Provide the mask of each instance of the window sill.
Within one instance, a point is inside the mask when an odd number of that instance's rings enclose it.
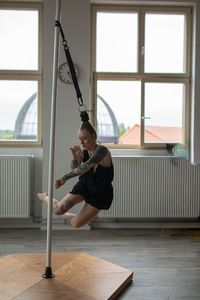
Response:
[[[135,149],[109,149],[113,158],[116,157],[123,157],[127,158],[138,157],[180,157],[178,156],[174,156],[174,155],[167,152],[168,151],[164,149],[162,150],[155,150]]]

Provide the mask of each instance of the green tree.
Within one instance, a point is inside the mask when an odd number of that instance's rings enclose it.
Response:
[[[129,128],[130,130],[130,126],[128,126],[126,127],[124,123],[120,123],[118,126],[119,136],[120,138]]]
[[[4,140],[8,140],[13,139],[13,134],[14,132],[10,130],[0,130],[0,139]]]

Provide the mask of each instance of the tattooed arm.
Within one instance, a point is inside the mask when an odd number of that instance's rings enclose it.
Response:
[[[70,166],[72,171],[74,169],[82,163],[83,159],[83,153],[80,148],[81,147],[77,145],[75,146],[70,147],[70,150],[72,154],[72,160]]]
[[[67,180],[74,177],[81,175],[87,172],[96,165],[97,165],[104,159],[108,152],[108,150],[107,148],[103,146],[99,146],[96,150],[92,157],[87,161],[84,163],[83,163],[75,168],[70,172],[64,175],[63,176],[64,179]]]
[[[71,170],[75,169],[79,164],[77,160],[71,160],[71,162],[70,166]]]
[[[66,180],[72,178],[79,175],[79,174],[76,175],[74,172],[78,166],[82,163],[83,159],[83,151],[81,151],[80,146],[72,146],[70,148],[72,155],[72,159],[70,167],[71,167],[72,172],[61,177],[56,180],[56,184],[55,185],[56,189],[60,188],[61,186],[65,184]],[[71,176],[69,178],[66,176],[70,174]]]

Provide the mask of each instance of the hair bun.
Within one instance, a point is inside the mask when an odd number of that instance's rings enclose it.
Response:
[[[80,113],[81,121],[84,122],[88,122],[89,121],[89,117],[87,112],[85,111],[84,111]]]

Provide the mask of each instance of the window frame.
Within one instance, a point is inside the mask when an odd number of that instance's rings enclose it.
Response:
[[[36,141],[16,140],[0,140],[0,147],[30,147],[32,148],[37,147],[41,147],[42,143],[42,15],[43,7],[42,3],[34,3],[12,2],[0,2],[0,9],[11,10],[34,10],[38,11],[38,70],[0,70],[0,80],[8,80],[13,81],[11,80],[28,81],[38,81],[38,121],[37,125],[38,131],[37,137],[38,137]]]
[[[174,6],[151,6],[133,5],[129,6],[115,5],[94,5],[91,6],[92,19],[91,26],[91,55],[92,53],[91,61],[91,77],[90,102],[90,110],[92,111],[90,115],[92,121],[95,127],[97,126],[97,81],[100,80],[122,80],[133,81],[137,80],[141,81],[141,128],[140,126],[141,134],[141,142],[140,146],[117,144],[112,144],[114,145],[107,144],[108,148],[121,149],[166,149],[166,143],[144,143],[144,107],[145,103],[144,94],[144,86],[145,82],[162,82],[183,83],[185,86],[185,96],[184,117],[183,115],[184,140],[183,147],[188,147],[190,139],[190,129],[191,83],[191,55],[192,39],[191,41],[192,33],[192,7]],[[134,72],[130,73],[126,72],[96,72],[96,18],[97,12],[105,12],[103,11],[114,12],[138,12],[138,72]],[[144,72],[144,56],[142,53],[142,49],[144,45],[145,33],[145,13],[154,13],[185,14],[187,19],[186,24],[186,32],[185,36],[186,50],[186,56],[185,58],[186,64],[184,73],[150,73]]]

